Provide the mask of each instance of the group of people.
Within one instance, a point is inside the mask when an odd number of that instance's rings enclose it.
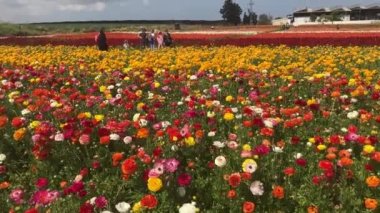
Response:
[[[142,48],[149,48],[153,49],[157,48],[161,48],[165,46],[170,47],[173,43],[173,41],[171,35],[168,30],[165,30],[165,32],[158,31],[152,30],[149,34],[145,28],[141,28],[141,31],[137,34],[140,39]],[[107,41],[106,35],[104,29],[102,28],[99,33],[100,34],[96,35],[95,40],[97,44],[99,50],[103,51],[107,51],[109,47]],[[130,47],[128,41],[126,40],[123,45],[124,48],[127,49]]]
[[[142,28],[140,32],[139,33],[139,37],[141,42],[141,46],[144,48],[148,48],[155,49],[157,46],[157,48],[161,48],[165,46],[171,46],[173,41],[171,35],[167,29],[164,33],[160,31],[158,32],[157,32],[154,30],[153,30],[149,33],[148,34],[145,28]]]

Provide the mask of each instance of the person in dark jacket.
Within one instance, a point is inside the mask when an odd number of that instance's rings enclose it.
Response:
[[[107,39],[103,28],[102,28],[99,33],[96,40],[97,41],[98,49],[102,51],[107,51],[108,49]]]
[[[171,35],[167,29],[166,28],[164,35],[164,42],[165,46],[169,47],[170,46],[172,45],[173,41]]]

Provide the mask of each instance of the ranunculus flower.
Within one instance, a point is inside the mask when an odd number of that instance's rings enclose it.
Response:
[[[285,195],[285,192],[283,187],[279,186],[275,186],[273,189],[272,193],[273,197],[279,199],[283,199]]]
[[[36,184],[35,184],[38,189],[40,189],[46,187],[48,185],[49,181],[47,178],[39,178],[36,182]]]
[[[251,213],[255,211],[255,204],[253,202],[245,201],[243,204],[243,212],[246,213]]]
[[[251,159],[248,159],[244,160],[244,161],[242,165],[242,168],[244,172],[253,173],[255,172],[257,168],[257,164],[255,160]]]
[[[168,159],[164,161],[164,165],[165,171],[167,171],[171,173],[174,173],[177,169],[177,168],[179,165],[179,161],[174,158],[170,158],[172,159]]]
[[[195,202],[191,202],[193,203],[186,203],[182,205],[179,209],[179,213],[196,213],[197,211],[197,209],[195,205]]]
[[[124,160],[123,163],[121,165],[121,169],[123,174],[129,175],[134,173],[137,169],[137,164],[135,160],[131,158]]]
[[[101,209],[105,208],[108,204],[108,203],[107,199],[103,196],[100,196],[95,199],[95,203],[96,207]]]
[[[215,165],[217,165],[219,167],[224,167],[226,165],[226,161],[227,162],[225,157],[223,156],[219,156],[215,158]]]
[[[126,213],[130,210],[131,206],[129,203],[123,202],[121,202],[115,205],[116,210],[120,213]]]
[[[143,197],[140,202],[141,202],[141,206],[149,209],[153,209],[158,205],[158,201],[156,197],[153,195],[147,195]]]
[[[234,173],[230,175],[228,181],[230,186],[235,188],[239,186],[241,181],[241,177],[239,173]]]
[[[150,191],[155,192],[159,191],[162,187],[163,184],[162,183],[161,179],[156,177],[150,177],[147,182],[148,188]]]
[[[264,192],[264,187],[262,182],[258,181],[255,181],[251,183],[250,188],[251,193],[256,196],[262,196]]]
[[[178,176],[177,181],[180,187],[181,186],[186,186],[190,185],[192,178],[188,173],[182,173],[182,174]]]

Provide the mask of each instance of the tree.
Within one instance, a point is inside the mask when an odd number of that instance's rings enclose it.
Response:
[[[228,23],[234,24],[236,25],[240,23],[241,21],[240,14],[241,16],[242,11],[241,7],[236,3],[231,0],[225,0],[223,7],[220,10],[221,15],[222,13],[222,18]]]
[[[266,14],[261,14],[260,16],[259,14],[258,24],[263,25],[267,25],[271,24],[272,21],[272,17]]]
[[[247,25],[250,24],[250,19],[249,15],[246,14],[246,12],[244,12],[243,19],[243,24]]]

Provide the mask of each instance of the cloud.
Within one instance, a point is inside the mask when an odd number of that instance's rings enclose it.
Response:
[[[150,1],[148,0],[143,0],[144,7],[145,6],[149,6],[150,5]]]
[[[89,4],[64,4],[58,5],[58,9],[62,11],[77,11],[77,12],[86,10],[89,11],[102,11],[106,8],[106,4],[103,2],[95,2],[97,3]]]

